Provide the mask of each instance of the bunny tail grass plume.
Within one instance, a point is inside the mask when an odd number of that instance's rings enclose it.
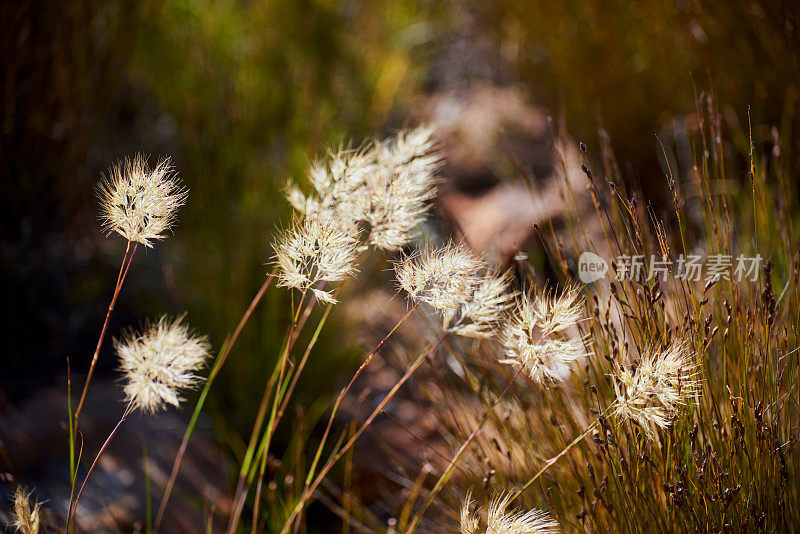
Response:
[[[186,201],[188,191],[180,186],[169,158],[160,160],[152,172],[148,166],[145,156],[138,154],[132,159],[127,158],[111,167],[108,177],[103,178],[97,188],[101,212],[102,226],[108,234],[115,232],[130,241],[141,243],[147,247],[152,247],[152,241],[166,238],[164,234],[175,222],[177,211]]]
[[[500,494],[493,499],[489,506],[486,534],[546,534],[559,532],[559,524],[551,518],[548,512],[541,510],[532,510],[525,512],[515,510],[507,511],[512,498],[511,494]]]
[[[576,286],[567,286],[559,297],[548,292],[536,298],[534,312],[536,320],[544,335],[560,332],[579,323],[582,319],[583,311],[583,299],[580,293],[580,288]]]
[[[558,523],[552,519],[548,512],[536,509],[525,512],[514,509],[507,511],[512,498],[512,494],[501,494],[493,498],[489,507],[485,534],[551,534],[560,532]],[[480,534],[479,509],[470,514],[471,501],[471,493],[468,494],[460,514],[461,521],[460,526],[460,534]]]
[[[314,215],[295,222],[292,229],[280,236],[273,246],[279,271],[279,286],[290,287],[304,291],[311,290],[321,302],[335,303],[332,293],[316,287],[320,282],[332,282],[341,281],[355,272],[355,264],[358,252],[358,240],[355,227],[337,218],[330,218]]]
[[[328,160],[312,164],[308,173],[308,181],[315,191],[307,196],[296,184],[289,182],[285,188],[287,198],[295,210],[303,216],[319,215],[327,219],[334,218],[345,221],[355,227],[361,224],[370,228],[365,245],[392,251],[399,250],[412,239],[415,229],[424,218],[430,206],[428,201],[435,196],[435,173],[441,164],[441,155],[435,148],[432,129],[425,125],[412,130],[399,132],[396,137],[383,141],[378,141],[359,150],[340,150],[330,155]]]
[[[358,217],[369,223],[371,230],[367,243],[381,249],[392,251],[399,250],[413,238],[415,229],[424,219],[430,207],[429,200],[436,195],[435,174],[442,162],[441,154],[435,147],[432,127],[421,126],[412,130],[399,132],[394,139],[376,143],[371,151],[375,162],[375,170],[366,176],[365,187],[359,190],[354,203]]]
[[[354,216],[353,201],[359,190],[363,188],[367,175],[375,171],[374,157],[366,150],[355,150],[341,149],[330,154],[326,160],[316,161],[310,165],[307,176],[309,182],[315,191],[307,196],[291,179],[284,188],[288,200],[294,209],[302,216],[321,216],[327,218],[341,218],[348,221],[358,222]]]
[[[471,488],[467,493],[465,500],[460,512],[460,534],[479,534],[480,523],[477,511],[474,513],[470,511],[473,502]]]
[[[120,362],[120,369],[124,375],[126,400],[132,403],[133,407],[152,414],[168,405],[178,407],[182,399],[179,395],[180,390],[194,389],[203,379],[195,374],[203,367],[209,356],[209,345],[206,337],[193,335],[188,326],[182,323],[183,316],[171,321],[165,315],[158,322],[148,324],[142,333],[131,332],[122,340],[115,340],[115,346]]]
[[[499,274],[490,271],[485,274],[469,300],[460,307],[457,312],[453,311],[444,316],[445,330],[461,336],[477,338],[487,338],[494,334],[497,328],[512,305],[517,294],[508,290],[513,276],[510,270],[498,275]]]
[[[587,346],[590,341],[588,337],[572,337],[565,331],[578,324],[582,316],[583,299],[579,297],[577,288],[568,288],[558,297],[549,294],[539,295],[535,299],[527,298],[518,299],[515,311],[503,330],[501,338],[505,351],[505,357],[500,363],[527,367],[531,379],[541,383],[552,381],[561,381],[566,370],[577,361],[587,356]]]
[[[427,248],[414,256],[404,258],[395,264],[396,275],[400,287],[405,290],[413,301],[425,302],[440,311],[451,313],[470,299],[480,280],[478,274],[483,268],[483,262],[464,246],[449,243],[443,247],[436,249]]]
[[[654,427],[665,428],[669,426],[679,407],[693,402],[699,395],[701,388],[698,367],[694,360],[692,351],[688,342],[683,341],[674,343],[664,350],[647,350],[635,368],[621,368],[615,376],[614,387],[616,398],[613,415],[622,419],[636,422],[652,440],[656,437]]]
[[[13,521],[10,525],[23,534],[38,534],[40,526],[40,504],[34,501],[32,508],[30,499],[32,493],[26,491],[19,486],[16,490],[14,498]]]

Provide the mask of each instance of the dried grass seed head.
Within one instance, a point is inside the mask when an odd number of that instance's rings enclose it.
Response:
[[[25,490],[21,487],[17,487],[14,498],[13,520],[11,525],[15,530],[24,534],[38,534],[41,522],[40,513],[40,503],[34,501],[31,507],[31,492]]]
[[[320,282],[335,282],[343,280],[354,273],[359,243],[355,228],[346,222],[336,218],[326,218],[319,215],[311,215],[295,222],[292,229],[280,236],[273,246],[279,273],[279,285],[313,292],[320,301],[335,303],[332,294],[317,287]]]
[[[527,367],[530,378],[541,383],[561,380],[571,365],[588,355],[587,346],[590,342],[589,336],[580,337],[569,335],[568,329],[578,324],[582,316],[582,301],[575,288],[567,288],[559,297],[546,293],[538,296],[518,299],[516,309],[504,327],[501,338],[505,351],[505,357],[500,363]]]
[[[445,330],[461,336],[477,338],[487,338],[494,334],[508,311],[512,307],[517,294],[509,289],[513,275],[511,270],[498,274],[494,271],[487,271],[482,277],[470,299],[457,310],[446,313],[444,317]]]
[[[178,209],[185,204],[188,193],[180,184],[169,158],[160,160],[154,169],[150,170],[144,155],[138,154],[131,159],[129,158],[112,166],[108,176],[103,178],[97,188],[101,211],[102,227],[109,233],[116,232],[129,241],[140,243],[147,247],[152,247],[152,241],[166,238],[165,233],[175,222]]]
[[[335,152],[331,152],[326,159],[313,162],[309,167],[307,178],[314,191],[307,195],[303,193],[299,186],[290,180],[285,187],[286,196],[293,208],[303,216],[320,216],[328,218],[338,218],[356,221],[352,216],[354,199],[359,189],[363,187],[365,176],[374,171],[374,162],[367,149],[355,150],[342,148]]]
[[[489,506],[486,534],[548,534],[560,532],[558,523],[551,518],[548,512],[536,509],[525,512],[519,511],[515,509],[507,510],[512,498],[512,494],[500,494],[493,499]]]
[[[471,510],[473,502],[471,488],[467,494],[464,502],[460,511],[460,534],[479,534],[480,520],[477,509],[474,513]]]
[[[554,534],[560,531],[558,523],[553,519],[547,511],[535,509],[526,512],[515,509],[507,510],[513,498],[511,493],[501,493],[492,499],[487,514],[486,534]],[[469,494],[461,510],[460,516],[461,520],[460,528],[461,534],[476,534],[480,532],[479,509],[470,514],[471,500],[471,494]]]
[[[614,383],[614,389],[616,397],[613,415],[622,419],[637,422],[651,439],[655,437],[655,427],[667,428],[680,407],[691,403],[699,396],[702,385],[699,378],[699,370],[689,343],[685,341],[676,341],[664,350],[650,349],[644,353],[635,369],[622,368],[617,372]]]
[[[584,302],[579,287],[573,285],[565,288],[559,296],[550,291],[538,296],[535,301],[534,315],[539,326],[546,335],[557,332],[561,332],[579,323],[582,319]]]
[[[121,340],[115,340],[115,346],[119,359],[119,365],[124,377],[126,400],[132,403],[134,408],[150,413],[163,409],[166,405],[179,406],[181,401],[180,391],[194,389],[203,379],[196,374],[203,367],[209,356],[209,345],[205,336],[194,335],[182,321],[182,316],[171,321],[165,316],[156,322],[147,324],[142,333],[131,332]]]
[[[316,192],[307,196],[293,182],[286,186],[286,196],[296,211],[304,215],[320,214],[328,218],[339,218],[357,226],[359,222],[369,224],[370,230],[366,244],[387,250],[398,250],[412,239],[414,231],[429,209],[429,200],[435,196],[435,184],[434,175],[441,163],[441,155],[435,150],[432,129],[423,126],[413,130],[400,132],[395,138],[376,142],[360,150],[341,150],[330,155],[327,161],[314,163],[309,170],[308,179]]]
[[[436,192],[435,174],[442,162],[441,153],[436,149],[432,128],[423,125],[415,129],[399,132],[395,138],[374,144],[371,152],[375,162],[375,171],[367,175],[365,185],[356,204],[360,210],[359,215],[372,226],[368,243],[385,250],[399,250],[413,238],[415,229],[424,219],[430,206],[428,201],[434,197]]]
[[[412,300],[425,303],[442,312],[453,312],[470,299],[480,280],[479,273],[484,267],[482,260],[475,255],[464,246],[449,243],[445,246],[435,249],[427,248],[414,256],[403,258],[394,265],[399,286],[406,291]]]

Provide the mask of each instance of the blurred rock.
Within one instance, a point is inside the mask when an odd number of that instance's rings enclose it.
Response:
[[[500,87],[487,82],[477,82],[470,86],[428,95],[421,106],[423,119],[435,125],[446,160],[438,206],[444,222],[454,225],[454,233],[463,238],[472,249],[485,255],[492,263],[505,264],[519,251],[526,248],[533,233],[534,223],[544,226],[550,221],[557,226],[569,204],[564,196],[565,184],[569,184],[575,195],[568,200],[590,220],[595,215],[587,194],[586,178],[580,169],[581,159],[575,143],[563,136],[554,137],[549,119],[543,110],[529,104],[523,92],[514,86]]]
[[[134,412],[124,423],[95,468],[92,479],[87,485],[78,509],[78,525],[82,532],[144,531],[146,480],[150,480],[151,514],[155,515],[186,425],[185,418],[175,413],[147,415]],[[64,525],[70,494],[66,397],[64,391],[55,389],[41,392],[13,411],[0,416],[0,464],[14,479],[35,491],[36,498],[44,502],[55,524]],[[201,419],[190,442],[161,531],[167,533],[200,532],[210,523],[214,531],[225,527],[221,520],[227,515],[230,505],[227,497],[224,457],[208,436],[209,424]],[[81,421],[82,436],[85,444],[78,486],[100,447],[116,424],[125,408],[120,387],[110,382],[95,381],[90,388]]]
[[[501,87],[485,82],[477,82],[468,88],[434,93],[422,101],[422,113],[426,120],[433,123],[442,142],[447,162],[445,171],[456,187],[463,190],[482,186],[478,179],[483,175],[486,182],[496,181],[508,171],[516,171],[508,162],[519,162],[536,177],[544,177],[552,173],[552,142],[547,114],[542,110],[528,104],[525,94],[516,86]]]
[[[527,188],[522,183],[505,183],[497,186],[479,197],[474,197],[457,192],[453,192],[443,197],[440,202],[443,210],[456,224],[464,236],[465,241],[472,250],[483,253],[491,263],[506,263],[516,251],[523,249],[531,234],[533,223],[538,220],[548,219],[559,213],[559,205],[544,206],[538,210]]]

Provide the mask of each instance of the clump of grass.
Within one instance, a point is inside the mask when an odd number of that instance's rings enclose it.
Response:
[[[797,427],[798,413],[797,353],[800,324],[800,252],[793,232],[800,214],[784,151],[773,149],[769,165],[757,162],[751,145],[749,173],[752,195],[713,194],[713,181],[727,173],[720,143],[714,117],[694,133],[699,150],[692,165],[667,175],[674,217],[669,221],[616,184],[623,182],[608,144],[600,151],[604,181],[588,159],[577,163],[586,175],[592,210],[568,213],[561,225],[551,224],[542,249],[552,265],[561,269],[555,284],[542,279],[535,267],[520,258],[512,271],[493,266],[461,244],[426,245],[395,260],[396,283],[410,299],[409,309],[367,355],[331,407],[299,420],[322,430],[315,448],[305,443],[306,429],[299,427],[293,438],[294,470],[277,458],[276,433],[343,285],[353,279],[364,253],[410,249],[436,188],[435,173],[442,162],[431,130],[424,126],[354,150],[341,150],[310,167],[307,194],[299,184],[287,185],[287,195],[297,214],[292,226],[275,242],[275,265],[215,358],[205,381],[199,376],[210,347],[205,337],[194,335],[182,321],[163,319],[115,343],[125,378],[126,407],[120,421],[100,448],[76,494],[79,416],[112,311],[137,246],[162,238],[186,198],[165,162],[150,171],[140,157],[115,168],[100,197],[105,226],[128,240],[114,294],[77,408],[70,411],[70,474],[74,485],[64,530],[77,531],[78,503],[100,457],[134,408],[150,413],[182,404],[181,391],[202,386],[151,529],[160,529],[190,440],[209,391],[248,321],[275,279],[294,296],[283,343],[266,382],[248,440],[241,452],[227,531],[299,531],[307,508],[318,498],[345,517],[345,524],[364,531],[385,529],[381,521],[357,503],[351,487],[337,494],[330,476],[344,459],[346,480],[352,480],[352,453],[358,441],[409,381],[416,402],[435,414],[447,452],[412,476],[391,528],[408,533],[452,527],[452,531],[515,534],[569,530],[625,531],[656,530],[794,530],[798,529]],[[435,314],[442,320],[416,356],[402,361],[402,373],[363,420],[356,419],[336,438],[335,418],[356,382],[391,336],[415,314],[418,321]],[[603,251],[621,258],[641,258],[642,270],[580,286],[570,262],[583,250]],[[680,271],[655,270],[666,262],[679,264],[698,249],[714,260],[714,273],[694,281]],[[763,269],[744,278],[720,266],[721,257],[764,257]],[[485,519],[472,509],[472,487],[489,502]],[[586,227],[601,227],[606,242],[591,241]],[[27,498],[18,505],[31,524],[38,508],[25,507]],[[563,198],[575,199],[580,192],[566,190]],[[446,354],[448,366],[436,362]]]
[[[280,285],[301,292],[279,357],[268,381],[241,466],[227,531],[239,530],[243,511],[253,488],[252,526],[255,530],[261,519],[262,489],[273,437],[340,289],[330,286],[354,275],[359,257],[370,248],[396,251],[411,240],[435,193],[434,173],[441,162],[429,127],[399,133],[392,140],[376,141],[359,151],[341,151],[312,167],[308,179],[316,191],[306,197],[297,186],[289,186],[286,193],[298,212],[294,225],[275,242],[276,268],[265,280],[230,338],[224,343],[204,385],[180,447],[152,527],[156,531],[161,524],[190,439],[209,390],[243,328],[277,275]],[[112,312],[139,243],[151,248],[175,222],[177,209],[185,203],[188,194],[180,185],[167,158],[150,170],[143,155],[116,165],[98,188],[104,230],[124,236],[127,245],[117,282],[76,410],[69,405],[70,472],[72,487],[65,524],[66,532],[77,530],[78,505],[95,466],[131,412],[136,409],[153,413],[167,406],[180,407],[180,391],[194,389],[204,380],[197,374],[207,361],[209,345],[205,337],[194,335],[182,321],[162,319],[147,326],[142,334],[131,333],[115,344],[124,378],[127,407],[90,465],[79,489],[75,491],[83,443],[78,448],[79,419]],[[317,474],[314,469],[326,445],[323,437],[306,478],[302,495],[285,524],[288,528],[298,517],[322,480],[368,425],[366,421],[343,448],[336,447]],[[327,305],[299,361],[293,361],[293,352],[317,302]],[[492,310],[502,306],[502,298],[483,287],[484,308],[463,312],[472,321],[492,321]],[[462,267],[465,287],[471,294],[481,279]],[[467,267],[479,267],[483,264],[476,258]],[[363,363],[364,368],[380,346]],[[334,406],[328,430],[336,411]]]
[[[797,358],[800,323],[800,254],[794,233],[799,215],[796,184],[787,179],[794,164],[779,139],[760,156],[752,145],[744,147],[745,170],[723,157],[728,147],[714,115],[689,134],[695,148],[687,166],[676,169],[673,156],[664,149],[666,184],[673,205],[663,216],[621,185],[624,181],[606,138],[600,152],[601,171],[592,170],[592,160],[561,163],[582,168],[594,209],[580,210],[577,201],[561,222],[540,229],[545,257],[558,271],[557,290],[548,298],[546,281],[532,265],[518,260],[516,283],[524,295],[506,317],[503,337],[478,344],[462,344],[449,339],[441,346],[460,373],[418,372],[413,396],[422,409],[435,412],[439,431],[435,453],[421,442],[428,459],[417,475],[411,465],[395,476],[406,479],[406,500],[393,524],[398,531],[433,530],[446,523],[473,532],[476,523],[468,512],[455,514],[467,488],[479,488],[478,497],[508,494],[506,505],[548,510],[565,531],[793,531],[798,529],[798,393]],[[598,282],[580,285],[574,260],[587,249],[613,257],[641,257],[642,269],[631,277],[610,275]],[[687,275],[687,257],[701,252],[708,268],[696,279]],[[735,171],[745,171],[748,188],[738,195],[724,179]],[[363,507],[351,519],[374,530],[381,520]],[[586,227],[601,228],[606,241],[591,241]],[[443,463],[439,457],[442,443],[452,450]],[[582,192],[565,190],[564,199],[577,199]],[[749,257],[761,261],[753,270],[746,261]],[[622,271],[619,262],[609,262],[612,270]]]

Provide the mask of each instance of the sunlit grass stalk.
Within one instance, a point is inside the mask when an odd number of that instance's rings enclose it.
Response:
[[[256,534],[259,521],[259,509],[261,497],[261,493],[265,471],[268,455],[268,451],[266,447],[260,455],[259,468],[259,473],[254,500],[254,504],[253,519],[251,527],[251,534]]]
[[[134,403],[132,400],[125,409],[121,418],[118,422],[101,447],[88,470],[83,482],[74,500],[71,500],[67,520],[66,530],[67,534],[72,530],[72,525],[75,520],[78,505],[87,483],[90,479],[94,469],[100,458],[107,448],[134,407]]]
[[[247,480],[253,458],[256,457],[256,443],[263,423],[267,402],[271,396],[273,400],[270,410],[270,415],[265,435],[271,436],[278,405],[282,400],[289,383],[284,380],[289,362],[289,355],[296,339],[296,331],[307,293],[307,291],[303,291],[275,368],[264,391],[263,397],[239,473],[236,492],[233,502],[233,510],[230,517],[227,531],[232,534],[238,524],[247,496],[247,487],[252,479]],[[274,397],[272,394],[273,384],[275,388]],[[268,444],[265,449],[265,455],[268,451]],[[308,306],[314,305],[312,300]]]
[[[406,530],[406,534],[412,533],[425,512],[432,503],[442,488],[448,481],[453,469],[470,444],[480,431],[489,417],[511,388],[521,373],[526,370],[524,366],[520,366],[499,396],[486,411],[479,422],[471,433],[461,446],[438,479],[422,506],[413,517]]]
[[[548,460],[533,477],[532,477],[518,490],[514,493],[512,501],[519,497],[523,493],[545,472],[561,458],[569,452],[572,448],[583,440],[591,432],[597,428],[599,421],[595,420],[587,427],[585,431],[574,439],[571,443],[555,456]]]
[[[153,532],[157,532],[162,521],[178,474],[190,439],[213,382],[225,362],[243,329],[274,279],[276,271],[272,271],[266,278],[243,315],[230,338],[224,343],[218,357],[215,361],[197,401],[192,415],[185,431],[175,459],[172,468],[156,517],[153,528]]]
[[[292,374],[291,382],[283,395],[283,400],[277,413],[273,425],[264,433],[255,456],[263,456],[267,452],[274,432],[284,413],[296,385],[307,362],[312,350],[315,345],[333,307],[333,303],[328,303],[324,313],[315,330],[296,369]],[[251,464],[247,479],[248,481],[252,481],[255,475],[255,465]]]
[[[314,470],[309,469],[302,496],[281,530],[282,534],[288,533],[293,523],[297,520],[316,489],[331,469],[352,446],[391,400],[406,381],[410,378],[423,362],[429,356],[447,339],[449,333],[444,333],[437,342],[420,354],[365,421],[346,443],[333,454],[329,458],[314,479]]]
[[[131,249],[131,241],[127,241],[126,249],[120,267],[113,294],[107,310],[101,330],[84,384],[74,415],[70,412],[69,438],[70,460],[70,476],[71,482],[70,503],[74,494],[77,464],[75,456],[75,438],[78,432],[79,419],[86,397],[88,390],[106,334],[112,312],[120,293],[137,248],[138,243],[134,243]],[[68,386],[68,395],[71,395],[71,380]],[[71,408],[71,397],[67,402]]]
[[[280,405],[276,413],[272,414],[255,453],[255,457],[267,458],[271,441],[275,431],[283,415],[303,370],[333,307],[333,303],[328,303],[324,312],[307,346],[302,357],[291,373],[291,381],[286,381],[273,399],[273,407]],[[256,465],[251,462],[243,462],[237,487],[238,502],[243,506],[247,491],[247,485],[251,484],[256,475],[256,470],[260,464],[260,477],[263,477],[264,460]],[[252,448],[257,431],[261,426],[266,408],[266,403],[272,395],[267,394],[273,389],[273,379],[271,378],[261,403],[248,450]],[[311,302],[308,306],[298,325],[300,329],[310,313]],[[258,495],[255,504],[254,522],[257,521]],[[239,517],[235,517],[234,527],[238,525]],[[334,297],[338,295],[340,288],[334,293]],[[275,370],[272,377],[276,377]]]
[[[393,333],[404,323],[407,318],[411,316],[420,303],[415,303],[390,331],[367,356],[352,377],[345,388],[342,390],[335,401],[324,432],[310,466],[309,473],[313,473],[315,470],[325,445],[336,415],[341,404],[355,382],[377,353]]]
[[[233,504],[233,510],[229,518],[228,531],[232,533],[238,525],[245,503],[249,487],[255,476],[257,465],[252,463],[252,458],[268,454],[271,440],[291,395],[313,347],[336,299],[343,286],[336,288],[332,294],[324,291],[328,278],[335,279],[347,272],[352,272],[365,249],[355,251],[355,242],[350,240],[344,231],[335,227],[324,229],[315,223],[310,226],[298,225],[292,241],[292,234],[287,234],[275,246],[281,270],[285,279],[289,270],[306,268],[286,260],[290,244],[301,248],[303,255],[309,251],[300,247],[296,241],[326,239],[333,239],[328,245],[333,249],[339,246],[343,253],[336,276],[324,277],[313,284],[304,283],[299,286],[302,290],[302,295],[284,344],[280,357],[264,391],[257,415],[239,473]],[[324,298],[328,306],[298,366],[291,363],[289,356],[299,335],[319,298]],[[256,451],[256,441],[260,435],[268,402],[271,397],[272,401],[267,425]],[[300,314],[306,297],[310,292],[311,296],[302,315]],[[354,252],[351,263],[346,256],[347,250]],[[286,373],[287,361],[293,367]],[[291,281],[284,279],[290,287],[295,284]],[[325,233],[331,230],[335,233],[332,237]],[[307,261],[316,261],[309,257]]]

